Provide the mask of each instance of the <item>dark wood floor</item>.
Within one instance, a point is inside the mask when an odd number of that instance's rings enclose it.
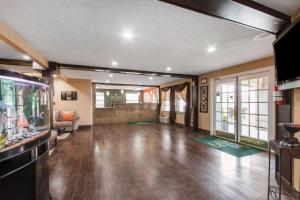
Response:
[[[134,199],[138,200],[149,199],[154,200],[158,199],[169,200],[197,199],[210,200],[241,200],[245,199],[254,200],[261,200],[266,199],[267,191],[267,169],[268,161],[266,152],[242,158],[238,158],[198,143],[194,142],[193,138],[202,136],[184,128],[157,124],[138,126],[129,126],[125,124],[92,127],[92,130],[81,131],[71,136],[65,141],[59,143],[56,149],[49,159],[50,169],[50,191],[53,198],[58,200],[79,199],[92,200],[96,199],[107,200],[119,200]]]

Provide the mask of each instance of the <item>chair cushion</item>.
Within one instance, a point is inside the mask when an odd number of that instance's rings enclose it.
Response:
[[[72,121],[74,116],[74,112],[72,111],[64,111],[61,113],[62,119],[61,121]]]

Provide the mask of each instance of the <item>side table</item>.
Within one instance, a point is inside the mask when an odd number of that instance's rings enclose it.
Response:
[[[276,140],[270,140],[269,143],[269,158],[268,179],[268,200],[281,200],[282,192],[282,185],[281,180],[282,178],[281,173],[282,175],[281,162],[281,158],[284,157],[295,159],[300,159],[300,147],[291,147],[283,145],[280,144],[280,141]],[[270,179],[271,173],[270,175],[271,159],[271,150],[273,150],[276,155],[277,155],[279,160],[278,164],[279,176],[278,186],[271,186],[270,183]],[[289,193],[290,194],[294,193],[297,197],[300,200],[300,192],[296,191],[291,184],[288,188],[285,188]]]

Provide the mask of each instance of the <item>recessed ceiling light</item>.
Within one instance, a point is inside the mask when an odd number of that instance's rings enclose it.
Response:
[[[153,80],[153,77],[150,76],[149,79],[152,80]]]
[[[105,70],[104,70],[103,70],[98,69],[94,71],[98,72],[105,72]]]
[[[167,67],[166,70],[167,71],[171,71],[173,69],[171,67]]]
[[[125,39],[132,39],[133,37],[133,33],[131,31],[127,30],[128,31],[124,31],[123,34],[122,34]]]
[[[110,64],[112,64],[112,66],[117,66],[118,64],[118,62],[114,61]]]
[[[23,55],[23,59],[28,60],[32,59],[29,57],[31,56],[26,55]]]
[[[115,76],[112,74],[107,75],[111,78]]]
[[[214,46],[210,46],[207,50],[209,53],[214,52],[218,49]]]
[[[111,81],[107,80],[106,79],[106,83],[109,83]]]
[[[122,95],[124,92],[123,88],[121,91]]]

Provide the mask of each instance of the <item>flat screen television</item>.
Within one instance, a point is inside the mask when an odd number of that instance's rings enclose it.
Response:
[[[273,44],[274,48],[275,60],[276,69],[277,73],[277,81],[279,86],[285,84],[300,80],[300,18],[290,26],[290,27],[281,34]]]

